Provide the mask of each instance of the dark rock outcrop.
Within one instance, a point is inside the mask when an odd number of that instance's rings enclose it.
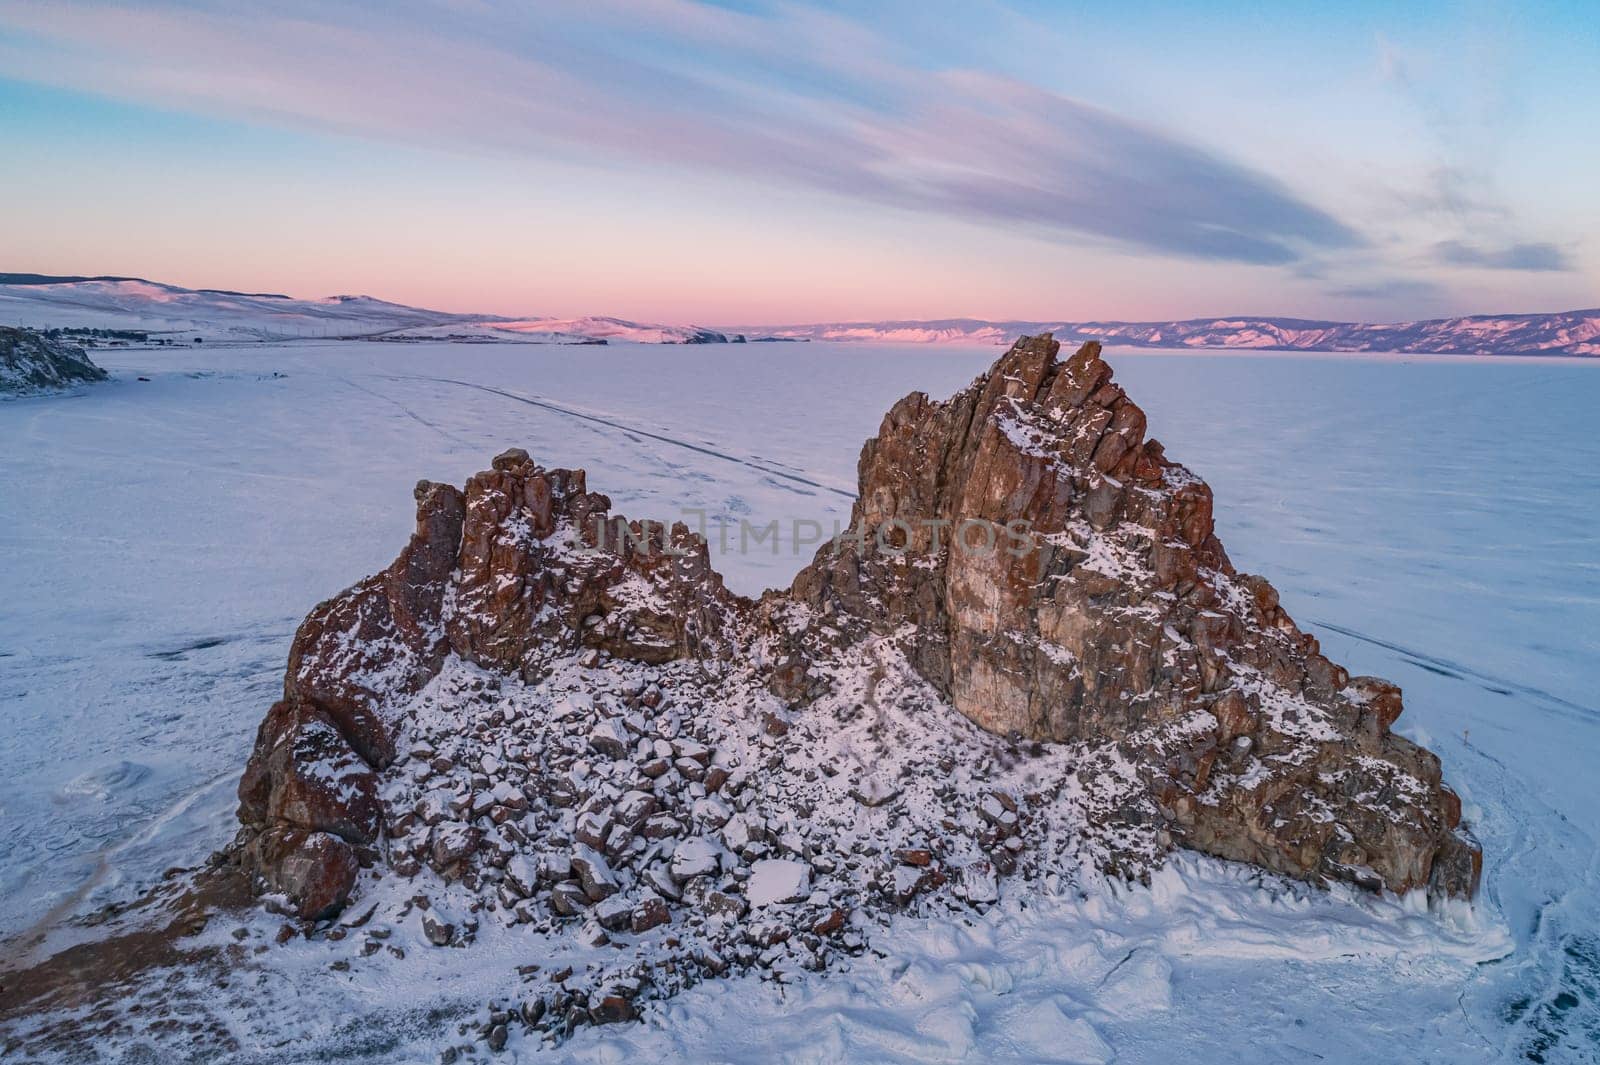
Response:
[[[101,381],[107,378],[107,372],[92,362],[82,347],[33,330],[0,326],[0,393],[26,393],[50,391],[68,387],[74,384]]]
[[[437,672],[449,647],[440,626],[447,580],[453,570],[464,519],[463,496],[455,487],[423,481],[416,486],[417,528],[407,546],[387,570],[316,606],[297,631],[291,646],[285,682],[285,701],[315,705],[332,719],[347,742],[374,768],[383,768],[395,755],[390,724],[381,717],[378,709],[393,696],[412,692]]]
[[[316,919],[337,914],[346,903],[360,870],[360,862],[355,848],[339,837],[329,833],[298,828],[286,823],[278,823],[250,836],[241,856],[246,867],[254,871],[260,888],[286,897],[299,915],[308,919]]]
[[[824,548],[793,584],[793,596],[848,629],[899,636],[909,662],[985,730],[1039,740],[1111,742],[1148,784],[1149,808],[1178,843],[1299,877],[1344,879],[1401,892],[1427,884],[1436,872],[1441,889],[1464,895],[1476,884],[1460,861],[1435,862],[1437,855],[1475,853],[1475,846],[1456,835],[1460,803],[1441,783],[1437,758],[1388,730],[1401,708],[1399,689],[1373,677],[1351,680],[1279,606],[1277,593],[1264,578],[1236,573],[1213,530],[1211,489],[1146,436],[1146,417],[1117,384],[1093,341],[1061,361],[1057,342],[1048,335],[1020,340],[985,376],[944,404],[915,393],[898,403],[863,450],[853,526],[874,534]],[[1082,770],[1084,788],[1094,789],[1108,766],[1096,760]]]
[[[383,822],[375,775],[395,758],[393,705],[435,677],[449,652],[482,666],[533,677],[556,655],[588,647],[634,661],[657,662],[693,655],[728,660],[750,605],[729,593],[710,565],[705,543],[680,524],[670,528],[611,515],[607,497],[585,491],[584,471],[544,470],[515,448],[470,480],[465,490],[425,481],[416,486],[417,530],[392,566],[317,606],[299,627],[291,646],[283,696],[263,722],[239,789],[239,816],[249,843],[238,848],[246,871],[263,883],[290,895],[302,916],[342,905],[355,885],[356,873],[344,850],[294,833],[302,830],[331,835],[359,853],[373,851]],[[284,874],[275,864],[292,853],[296,862],[330,861],[326,875]],[[293,889],[298,883],[317,890],[309,896]]]
[[[873,701],[885,671],[897,669],[990,733],[1063,750],[1061,777],[1029,803],[1079,803],[1095,861],[1110,871],[1139,876],[1175,844],[1311,880],[1347,880],[1374,889],[1471,895],[1481,861],[1434,755],[1389,731],[1401,708],[1400,690],[1376,678],[1351,678],[1287,617],[1268,581],[1236,572],[1213,530],[1210,488],[1165,454],[1091,342],[1063,362],[1050,336],[1023,339],[966,390],[942,404],[916,393],[897,404],[862,453],[854,536],[825,546],[790,589],[753,603],[727,591],[695,534],[611,515],[608,498],[588,491],[582,471],[541,469],[521,450],[506,451],[464,488],[419,484],[417,531],[394,565],[315,608],[295,636],[283,698],[267,715],[240,788],[242,834],[234,853],[262,887],[283,893],[305,917],[336,911],[354,891],[361,862],[381,858],[387,833],[405,836],[391,859],[413,876],[425,863],[447,878],[467,874],[483,840],[496,837],[516,907],[530,906],[537,883],[556,915],[575,914],[615,893],[607,860],[648,862],[689,820],[705,820],[725,843],[687,843],[650,874],[665,899],[716,867],[719,848],[749,849],[748,825],[713,797],[731,773],[705,746],[678,734],[676,710],[653,736],[644,721],[665,698],[691,712],[726,672],[754,679],[799,708],[819,699]],[[549,875],[513,858],[535,806],[558,811],[579,802],[565,755],[538,772],[519,764],[515,786],[503,780],[441,812],[429,801],[386,810],[380,797],[409,700],[451,657],[531,683],[570,659],[693,666],[694,692],[632,691],[636,719],[600,713],[573,733],[632,782],[616,808],[598,798],[577,812],[573,845]],[[984,800],[974,829],[986,855],[950,879],[921,845],[898,849],[893,898],[952,889],[973,903],[992,901],[1021,848],[1015,799],[1003,792]],[[753,709],[749,733],[767,746],[796,742],[783,713]],[[867,811],[896,801],[894,781],[863,777],[847,791]],[[426,736],[402,756],[447,776],[458,767],[426,753]],[[695,809],[678,820],[653,811],[681,788]],[[620,900],[602,916],[619,926],[633,919]]]
[[[518,448],[495,458],[493,469],[473,476],[466,486],[466,517],[460,541],[459,575],[453,586],[452,614],[446,626],[451,649],[467,660],[533,677],[550,657],[582,647],[597,648],[634,661],[661,662],[684,657],[720,657],[731,653],[743,608],[711,567],[705,543],[682,525],[632,522],[609,513],[609,498],[586,490],[584,471],[543,470]]]
[[[317,606],[297,630],[290,650],[283,700],[273,706],[261,726],[239,790],[239,817],[251,842],[240,851],[246,870],[274,890],[288,893],[298,911],[307,917],[341,907],[354,887],[357,874],[355,854],[378,844],[382,820],[376,774],[394,759],[393,723],[383,711],[397,697],[413,692],[437,672],[447,651],[441,624],[447,581],[454,567],[464,516],[463,495],[451,486],[422,482],[417,485],[417,530],[391,567]],[[310,869],[320,861],[327,867],[319,872]],[[283,865],[293,857],[292,873]]]

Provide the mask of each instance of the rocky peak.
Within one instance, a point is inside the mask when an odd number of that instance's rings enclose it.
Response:
[[[1147,691],[1157,662],[1147,655],[1125,659],[1111,672],[1082,666],[1112,649],[1095,645],[1107,628],[1091,620],[1115,608],[1105,597],[1130,585],[1122,599],[1142,603],[1158,590],[1193,595],[1198,569],[1227,568],[1226,557],[1212,533],[1210,493],[1202,481],[1165,459],[1159,442],[1144,439],[1146,416],[1121,390],[1093,342],[1066,361],[1057,361],[1058,344],[1047,336],[1023,339],[971,387],[942,404],[916,393],[897,403],[862,453],[853,528],[890,532],[826,546],[792,586],[797,600],[859,619],[881,634],[911,627],[907,657],[968,716],[989,731],[1057,741],[1104,734],[1108,718],[1123,732],[1151,714],[1134,696]]]
[[[355,855],[373,858],[380,834],[375,776],[395,761],[397,732],[405,724],[395,707],[438,674],[447,656],[532,679],[563,655],[587,649],[633,661],[658,663],[696,655],[724,661],[734,656],[737,625],[750,604],[728,592],[710,565],[705,543],[682,524],[635,522],[610,514],[608,497],[587,491],[584,471],[539,468],[522,449],[511,449],[467,482],[465,491],[424,480],[416,486],[417,530],[392,565],[312,609],[291,644],[283,697],[264,719],[241,785],[239,816],[252,840],[246,861],[268,887],[294,897],[301,913],[320,913],[340,906],[354,882]],[[331,854],[343,872],[329,895],[320,868]],[[320,861],[297,860],[314,849]]]
[[[792,596],[847,629],[895,638],[910,663],[962,713],[988,731],[1039,740],[1114,745],[1147,781],[1155,814],[1179,843],[1297,876],[1349,879],[1402,892],[1434,880],[1446,891],[1468,893],[1475,882],[1476,847],[1455,834],[1460,802],[1442,785],[1436,757],[1388,730],[1401,709],[1399,689],[1375,678],[1355,678],[1320,654],[1316,638],[1298,629],[1266,579],[1236,572],[1215,535],[1210,487],[1146,436],[1146,415],[1117,384],[1095,341],[1063,360],[1049,334],[1022,339],[970,387],[941,404],[916,393],[897,403],[862,452],[853,526],[880,533],[825,546],[794,582]]]
[[[447,629],[450,648],[467,660],[533,677],[553,654],[590,646],[637,662],[663,662],[684,657],[726,657],[732,654],[743,600],[729,593],[711,566],[705,542],[681,523],[633,522],[609,513],[609,498],[587,491],[584,470],[543,470],[518,449],[497,457],[493,469],[476,475],[467,482],[458,566]]]

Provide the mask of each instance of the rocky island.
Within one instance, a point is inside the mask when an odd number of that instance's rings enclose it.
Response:
[[[418,484],[416,531],[393,564],[315,608],[294,636],[282,698],[267,713],[239,788],[241,833],[220,860],[241,869],[272,906],[307,922],[415,914],[436,946],[470,944],[488,921],[570,941],[574,966],[487,1031],[514,1023],[551,1032],[634,1017],[641,1004],[716,974],[757,969],[780,981],[865,948],[878,921],[903,910],[932,916],[993,903],[1005,893],[1097,876],[1143,879],[1179,846],[1312,882],[1345,881],[1373,891],[1471,897],[1482,861],[1434,754],[1390,731],[1402,708],[1400,689],[1378,678],[1350,676],[1285,614],[1269,581],[1236,571],[1214,532],[1210,488],[1166,455],[1092,341],[1064,360],[1050,335],[1023,338],[968,388],[944,403],[915,393],[896,404],[862,452],[852,535],[825,544],[789,588],[749,600],[726,589],[697,534],[616,515],[579,470],[545,469],[518,449],[464,485]]]
[[[54,391],[78,384],[105,380],[108,374],[93,362],[80,345],[34,330],[14,327],[0,327],[0,393],[26,394]]]

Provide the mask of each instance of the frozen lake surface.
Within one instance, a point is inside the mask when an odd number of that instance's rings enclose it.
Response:
[[[1193,863],[1110,913],[1094,899],[1060,901],[958,944],[907,927],[903,958],[778,999],[766,985],[707,987],[672,1003],[660,1024],[583,1035],[563,1053],[741,1059],[771,1045],[822,1060],[1163,1060],[1179,1047],[1201,1059],[1280,1060],[1316,1053],[1342,1060],[1592,1060],[1600,1035],[1600,792],[1592,768],[1600,746],[1600,362],[1474,358],[1112,353],[1109,360],[1170,454],[1211,482],[1220,534],[1238,568],[1271,577],[1291,614],[1344,666],[1400,682],[1408,709],[1396,728],[1439,753],[1486,853],[1484,890],[1474,913],[1436,916],[1379,907],[1265,906],[1216,863]],[[205,350],[98,352],[115,379],[78,395],[0,402],[0,937],[130,894],[171,865],[194,865],[233,834],[233,790],[261,716],[278,691],[291,631],[312,605],[390,561],[411,531],[411,486],[419,477],[460,483],[505,447],[522,446],[543,464],[577,466],[630,517],[845,521],[859,447],[895,399],[916,388],[942,399],[986,367],[1000,350],[809,345],[541,347],[355,343]],[[731,586],[748,594],[786,583],[805,560],[786,543],[719,558]],[[919,1018],[936,1007],[965,1017],[952,1035]],[[1139,980],[1085,960],[1128,957]]]

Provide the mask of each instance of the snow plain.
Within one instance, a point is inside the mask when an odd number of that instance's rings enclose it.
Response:
[[[740,980],[701,984],[639,1025],[586,1031],[549,1055],[557,1060],[1062,1061],[1503,1060],[1594,1061],[1600,1040],[1600,823],[1592,765],[1600,747],[1600,443],[1588,429],[1600,404],[1600,367],[1572,360],[1112,352],[1111,362],[1169,450],[1214,486],[1220,534],[1239,568],[1270,575],[1290,612],[1345,666],[1402,683],[1408,709],[1397,728],[1437,751],[1486,850],[1484,889],[1476,906],[1431,914],[1416,902],[1304,891],[1213,861],[1185,857],[1149,887],[1057,897],[1012,897],[964,929],[905,922],[850,970],[783,986]],[[291,630],[313,604],[391,560],[411,528],[411,485],[419,476],[460,482],[505,446],[522,446],[547,465],[576,465],[629,516],[832,522],[848,518],[857,449],[895,398],[917,387],[942,398],[987,366],[999,350],[800,345],[698,348],[312,343],[235,349],[97,352],[115,379],[73,395],[0,402],[0,936],[16,936],[134,892],[170,865],[192,865],[232,835],[233,788],[261,714],[275,696]],[[334,978],[308,943],[284,955],[282,978],[237,1029],[258,1060],[298,1061],[336,1050],[373,1060],[433,1060],[455,1030],[419,1020],[431,1005],[481,1006],[518,946],[505,942]],[[740,552],[736,534],[718,562],[740,592],[785,583],[805,559],[786,542]],[[532,1061],[538,1044],[514,1044],[508,1054]],[[294,1016],[296,1043],[273,1049]]]

